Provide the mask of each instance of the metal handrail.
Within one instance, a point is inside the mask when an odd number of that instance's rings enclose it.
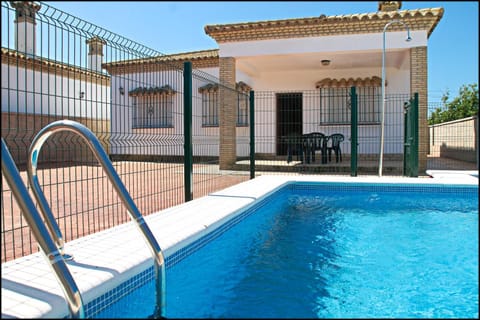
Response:
[[[163,253],[159,245],[127,190],[114,168],[108,156],[97,138],[89,128],[77,122],[69,120],[60,120],[51,123],[42,129],[35,137],[29,150],[28,165],[28,176],[30,184],[52,235],[59,250],[63,250],[63,243],[62,234],[56,222],[44,195],[39,183],[37,173],[38,156],[44,142],[53,134],[60,131],[71,131],[81,136],[85,141],[105,171],[107,176],[124,204],[131,218],[143,236],[154,258],[156,294],[156,305],[153,317],[165,317],[165,266]]]
[[[44,220],[58,249],[58,250],[65,260],[73,260],[73,256],[69,255],[64,252],[64,242],[61,230],[60,229],[45,197],[40,185],[37,174],[37,167],[38,157],[41,147],[48,137],[50,135],[41,136],[40,131],[34,139],[30,148],[27,160],[27,172],[28,180],[40,208],[40,210],[44,217]]]
[[[14,196],[37,242],[49,265],[52,269],[63,291],[67,301],[71,316],[74,318],[84,318],[84,313],[83,302],[78,288],[62,256],[44,224],[38,211],[26,187],[23,183],[19,172],[9,151],[3,137],[1,140],[1,164],[2,172],[11,189]]]

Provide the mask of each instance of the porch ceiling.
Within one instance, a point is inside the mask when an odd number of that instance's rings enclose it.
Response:
[[[382,51],[370,51],[372,52],[350,53],[307,53],[283,55],[267,55],[251,57],[237,57],[237,68],[242,71],[250,75],[253,75],[265,72],[303,70],[308,70],[312,71],[319,70],[335,70],[365,68],[381,68],[382,62]],[[394,50],[386,52],[386,67],[400,68],[401,64],[407,57],[409,51],[403,50]],[[330,64],[327,66],[322,65],[321,60],[330,60]]]

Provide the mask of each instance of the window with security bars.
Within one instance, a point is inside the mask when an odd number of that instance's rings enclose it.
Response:
[[[144,96],[136,96],[133,103],[134,107],[133,128],[169,128],[173,127],[173,95],[146,95]]]
[[[320,122],[323,124],[350,124],[351,120],[351,107],[350,88],[320,88]],[[378,124],[380,121],[381,95],[381,87],[357,87],[358,119],[358,124]]]
[[[240,93],[236,96],[238,96],[237,115],[237,126],[248,126],[248,120],[249,115],[248,111],[249,105],[249,98],[248,94]]]
[[[206,127],[210,126],[214,127],[219,125],[218,100],[218,91],[206,91],[202,93],[202,125]],[[242,93],[237,93],[237,126],[248,126],[248,119],[249,115],[248,111],[249,105],[249,96]]]
[[[218,91],[206,91],[202,93],[202,126],[219,126],[219,120],[218,103],[219,105],[218,96]]]

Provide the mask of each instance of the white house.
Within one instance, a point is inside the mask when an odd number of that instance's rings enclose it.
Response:
[[[82,67],[38,56],[35,15],[41,6],[33,2],[12,1],[11,5],[15,10],[15,49],[2,47],[2,125],[14,122],[25,126],[14,130],[30,132],[28,126],[35,126],[32,134],[54,118],[72,118],[99,128],[98,132],[109,132],[111,136],[103,139],[112,155],[139,155],[166,156],[183,154],[183,61],[193,62],[193,130],[194,152],[196,156],[219,157],[222,169],[232,167],[236,160],[249,154],[248,91],[255,91],[255,128],[257,156],[272,157],[286,154],[283,138],[291,133],[321,132],[326,134],[341,133],[346,137],[342,148],[346,154],[350,148],[349,87],[356,86],[359,97],[359,152],[361,156],[378,155],[379,146],[382,74],[382,53],[385,52],[386,96],[402,95],[401,100],[387,100],[385,124],[385,156],[401,156],[403,152],[403,101],[414,93],[419,93],[419,170],[425,171],[428,147],[427,104],[427,57],[428,39],[443,15],[443,8],[401,10],[401,1],[379,1],[377,11],[339,16],[326,16],[205,26],[205,33],[218,42],[218,49],[214,49],[139,59],[109,57],[109,62],[103,62],[106,40],[96,36],[87,39],[83,45],[88,46],[87,67]],[[14,134],[2,128],[2,137]],[[405,41],[408,34],[412,41]]]
[[[337,132],[345,134],[344,150],[349,150],[348,89],[356,85],[359,95],[381,96],[383,35],[386,39],[385,60],[385,96],[419,93],[419,169],[425,171],[428,146],[427,107],[427,57],[428,39],[443,16],[443,8],[430,8],[411,10],[401,10],[401,1],[379,1],[377,11],[337,16],[320,15],[316,17],[205,26],[205,32],[218,42],[219,49],[169,55],[140,61],[120,61],[103,65],[112,76],[112,131],[127,131],[134,135],[146,134],[153,129],[146,126],[140,128],[135,125],[135,112],[139,113],[139,102],[147,88],[168,86],[169,90],[150,91],[151,97],[159,96],[157,105],[168,114],[166,122],[156,126],[157,134],[168,136],[183,133],[182,123],[177,122],[175,110],[183,110],[182,99],[175,99],[175,92],[182,92],[183,84],[180,78],[167,78],[165,72],[155,67],[159,60],[173,63],[180,69],[182,61],[193,61],[193,68],[219,78],[223,85],[234,88],[240,83],[246,85],[257,93],[255,101],[256,133],[258,154],[282,154],[279,143],[281,136],[288,134],[282,123],[296,117],[292,112],[282,115],[281,104],[296,105],[299,120],[295,130],[305,133],[318,131],[328,134]],[[210,99],[202,88],[210,82],[194,76],[194,95],[199,93],[204,97],[194,101],[194,138],[213,130],[212,136],[218,136],[219,148],[208,149],[208,155],[220,156],[220,166],[226,168],[231,166],[237,157],[249,153],[240,132],[243,128],[238,126],[239,103],[233,92],[226,92],[218,108],[218,123],[205,123],[212,111],[205,107],[205,101]],[[359,102],[359,141],[369,141],[359,148],[360,154],[378,154],[379,147],[381,102],[379,98],[368,101]],[[403,103],[392,104],[387,101],[385,125],[385,154],[397,155],[403,153]],[[125,147],[117,148],[113,138],[111,152],[141,153],[146,151]],[[181,150],[158,150],[150,152],[161,154],[180,154]],[[129,113],[115,112],[116,105],[129,107]],[[120,86],[124,88],[125,96],[118,95]],[[331,98],[340,95],[347,97],[342,99]],[[121,130],[115,130],[116,126],[123,126]],[[412,41],[405,41],[408,35]]]
[[[192,125],[194,154],[198,156],[210,156],[218,157],[219,135],[219,92],[222,87],[218,85],[219,69],[218,49],[170,55],[152,58],[113,62],[104,64],[104,68],[108,71],[112,78],[111,131],[111,155],[183,155],[183,143],[174,143],[179,139],[183,141],[184,126],[183,121],[183,61],[191,61],[195,70],[192,81],[193,95],[193,121]],[[236,96],[238,111],[237,135],[243,136],[243,143],[238,145],[238,155],[248,156],[248,94],[251,88],[240,80],[232,91],[243,93]],[[162,143],[151,142],[156,139]]]

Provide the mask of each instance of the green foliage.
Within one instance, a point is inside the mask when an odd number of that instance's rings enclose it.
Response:
[[[443,107],[436,108],[431,114],[428,120],[429,125],[446,122],[473,116],[478,115],[479,101],[478,85],[475,83],[467,85],[463,85],[459,91],[459,95],[449,102],[449,92],[447,91],[442,97]]]

